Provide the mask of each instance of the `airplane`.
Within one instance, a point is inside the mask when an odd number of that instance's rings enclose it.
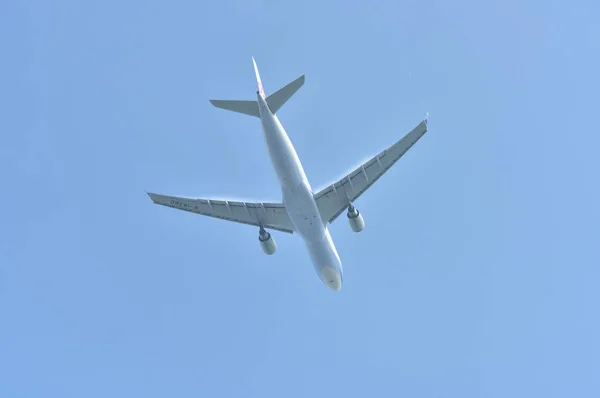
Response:
[[[310,184],[294,147],[276,114],[279,109],[288,101],[305,82],[304,74],[271,95],[266,96],[255,59],[252,57],[258,88],[256,100],[209,100],[214,107],[259,118],[268,154],[281,188],[282,201],[278,203],[256,202],[178,197],[147,192],[153,203],[164,206],[207,216],[253,226],[258,228],[258,239],[263,252],[268,255],[275,254],[277,245],[269,230],[299,235],[303,240],[315,270],[323,283],[336,292],[341,290],[343,282],[343,269],[341,260],[328,228],[343,212],[347,211],[347,218],[352,231],[361,232],[366,227],[363,217],[355,205],[356,200],[412,147],[427,131],[428,116],[402,138],[339,180],[315,193]]]

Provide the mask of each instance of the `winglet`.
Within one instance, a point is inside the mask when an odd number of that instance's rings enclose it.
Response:
[[[258,86],[258,90],[262,98],[264,99],[266,98],[261,80],[256,62],[255,61],[254,57],[252,57],[252,59],[254,67],[256,77]]]
[[[148,195],[152,202],[156,203],[156,194],[146,191],[147,196]]]
[[[429,112],[427,112],[425,116],[425,120],[424,118],[425,124],[428,124]]]

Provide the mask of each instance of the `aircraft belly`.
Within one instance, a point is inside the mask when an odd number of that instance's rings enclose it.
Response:
[[[307,183],[304,181],[294,187],[285,187],[282,189],[283,197],[283,202],[291,220],[298,234],[309,241],[319,241],[323,239],[325,235],[325,228],[312,194],[308,187]]]
[[[314,267],[321,280],[334,290],[338,292],[341,288],[343,280],[343,270],[340,258],[329,233],[325,228],[325,233],[323,239],[317,242],[305,242]]]

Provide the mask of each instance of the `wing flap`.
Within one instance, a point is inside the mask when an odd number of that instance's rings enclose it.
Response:
[[[315,199],[322,218],[324,222],[332,223],[349,205],[357,199],[382,176],[427,132],[427,121],[424,120],[401,139],[360,166],[338,181],[315,194]]]
[[[267,229],[277,230],[282,232],[293,233],[294,228],[283,203],[246,202],[210,199],[200,199],[170,196],[152,193],[147,193],[152,201],[156,204],[197,214],[254,226],[262,226]]]

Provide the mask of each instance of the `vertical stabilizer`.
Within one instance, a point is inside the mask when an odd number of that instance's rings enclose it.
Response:
[[[266,97],[258,69],[254,57],[252,57],[258,88],[258,92],[261,98],[265,100],[272,113],[275,114],[296,92],[305,83],[305,76],[303,75],[272,94],[268,97]],[[211,100],[210,101],[215,107],[251,116],[260,117],[258,102],[255,100]]]
[[[260,94],[263,99],[266,99],[263,86],[261,80],[257,65],[255,61],[254,57],[252,57],[255,73],[257,81],[259,94]]]

